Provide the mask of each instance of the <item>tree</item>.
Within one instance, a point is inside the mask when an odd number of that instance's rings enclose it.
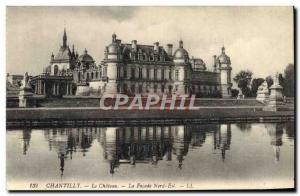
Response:
[[[231,92],[232,97],[234,98],[238,96],[239,92],[240,91],[236,89],[232,89]]]
[[[273,80],[272,76],[267,76],[265,79],[268,85],[268,88],[273,85]]]
[[[255,78],[252,80],[251,87],[251,95],[254,97],[256,97],[257,93],[257,91],[259,87],[265,80],[262,78]]]
[[[268,85],[268,87],[271,87],[273,84],[273,80],[272,76],[267,76],[266,79],[265,79]],[[284,86],[284,80],[285,80],[282,75],[283,74],[279,74],[279,84],[282,86]]]
[[[243,70],[241,71],[237,74],[236,75],[233,79],[241,90],[243,94],[247,97],[251,96],[251,90],[249,86],[250,86],[250,84],[252,77],[253,74],[252,71],[248,70]]]
[[[294,64],[288,64],[285,69],[284,72],[284,85],[283,83],[284,91],[284,95],[290,97],[294,97],[295,95],[295,91],[294,93],[295,88],[294,83]]]

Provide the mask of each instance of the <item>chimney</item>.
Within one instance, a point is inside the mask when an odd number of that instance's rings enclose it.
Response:
[[[131,44],[132,43],[132,45],[131,45],[133,50],[136,51],[137,49],[137,40],[132,40]]]
[[[169,56],[172,56],[172,52],[173,46],[172,44],[167,44],[167,52]]]
[[[154,45],[154,51],[157,51],[158,53],[159,49],[159,42],[155,42]]]
[[[213,55],[213,70],[216,71],[216,55]]]

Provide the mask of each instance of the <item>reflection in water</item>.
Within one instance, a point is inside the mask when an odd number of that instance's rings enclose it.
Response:
[[[273,147],[275,159],[275,161],[279,161],[280,157],[280,146],[282,146],[283,142],[282,143],[283,129],[283,124],[272,124],[268,125],[267,126],[268,133],[271,139],[271,141],[270,143]]]
[[[32,131],[28,129],[24,129],[22,132],[23,144],[23,154],[26,155],[27,151],[30,146],[31,132]]]
[[[232,140],[232,124],[211,124],[207,125],[191,125],[169,126],[119,127],[108,127],[102,128],[98,127],[82,128],[56,128],[44,130],[44,136],[49,145],[49,151],[55,151],[58,156],[58,161],[61,176],[63,175],[66,160],[72,160],[73,154],[80,153],[85,158],[94,141],[99,142],[103,149],[103,158],[107,161],[109,173],[114,175],[114,170],[124,164],[129,164],[134,167],[135,164],[150,163],[156,168],[160,160],[171,161],[176,161],[179,169],[183,169],[185,157],[188,156],[189,150],[195,148],[201,148],[208,138],[212,139],[212,146],[217,155],[220,155],[220,160],[225,161],[226,153],[229,152]],[[282,141],[283,133],[286,132],[288,138],[293,140],[294,134],[294,128],[288,124],[275,123],[277,124],[267,124],[266,128],[271,141],[270,143],[274,150],[275,161],[279,161],[280,153],[280,147],[283,143]],[[32,130],[23,130],[23,153],[25,156],[29,148]],[[245,126],[250,130],[251,126]],[[238,129],[242,132],[246,129]]]
[[[219,130],[215,132],[214,133],[214,149],[220,149],[221,151],[222,157],[222,161],[226,160],[225,159],[225,152],[230,149],[231,137],[231,125],[229,124],[225,124],[227,125],[221,125]]]

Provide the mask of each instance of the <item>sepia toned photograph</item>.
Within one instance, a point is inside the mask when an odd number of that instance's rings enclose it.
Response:
[[[11,191],[192,191],[217,190],[295,190],[295,104],[294,7],[289,6],[100,6],[6,6],[6,190]]]

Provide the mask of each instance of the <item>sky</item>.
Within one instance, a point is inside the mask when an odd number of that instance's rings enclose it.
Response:
[[[151,45],[157,41],[164,47],[169,43],[173,44],[173,52],[178,46],[178,40],[183,39],[184,47],[188,52],[190,57],[201,58],[205,61],[208,69],[212,69],[212,55],[220,55],[223,44],[226,49],[226,53],[231,59],[233,71],[233,76],[241,70],[250,70],[254,73],[254,77],[265,77],[276,72],[282,72],[287,64],[294,63],[293,7],[167,7],[36,7],[7,7],[6,20],[6,72],[12,74],[23,74],[27,72],[31,75],[40,74],[49,63],[52,52],[56,54],[62,44],[63,29],[66,28],[70,48],[74,44],[79,54],[83,54],[85,47],[98,65],[104,56],[104,49],[111,41],[111,35],[115,32],[122,43],[131,43],[131,40],[137,40],[139,44]]]

